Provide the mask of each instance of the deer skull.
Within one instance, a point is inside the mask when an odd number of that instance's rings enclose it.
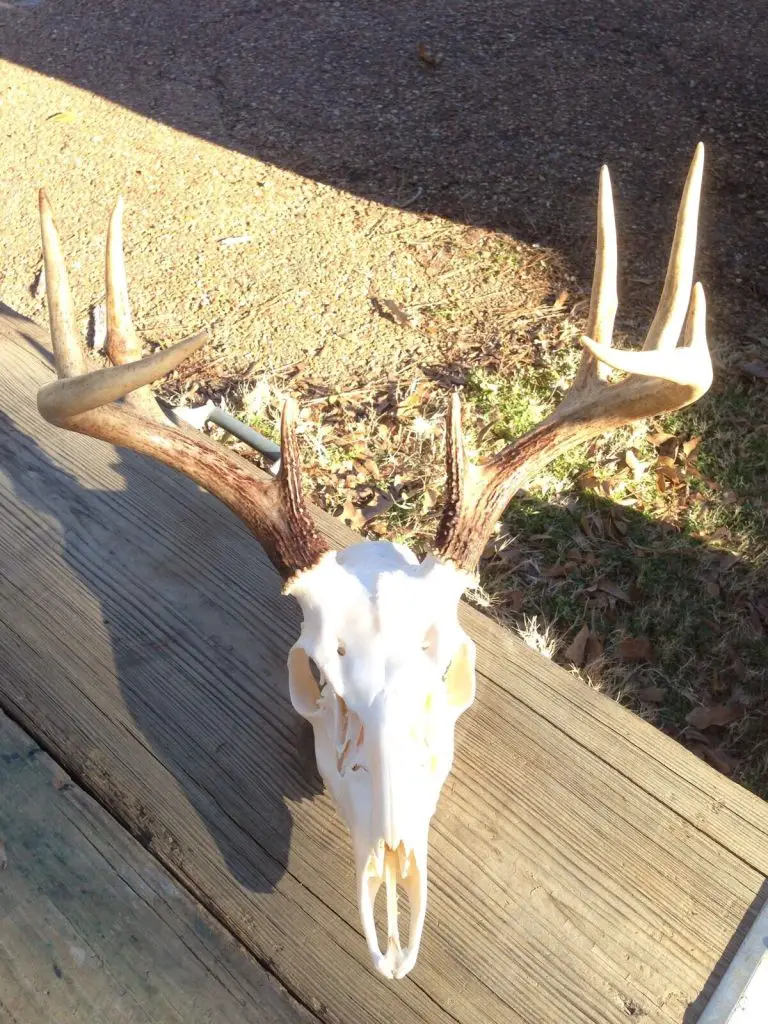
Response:
[[[388,978],[403,978],[416,961],[426,907],[427,833],[443,783],[452,764],[455,721],[474,699],[474,646],[458,625],[458,603],[505,508],[525,482],[566,449],[615,428],[690,405],[708,390],[713,377],[706,337],[704,291],[693,279],[699,199],[705,151],[698,146],[685,184],[666,278],[658,309],[640,351],[614,350],[611,341],[616,304],[616,233],[610,178],[604,167],[600,177],[594,283],[580,369],[560,405],[540,424],[477,465],[466,458],[458,395],[453,396],[447,417],[445,503],[433,554],[420,563],[407,548],[384,542],[356,544],[341,553],[329,550],[302,495],[295,402],[286,400],[282,418],[280,470],[271,480],[237,454],[189,428],[170,423],[148,387],[199,348],[205,338],[196,336],[145,358],[132,325],[122,251],[121,203],[114,210],[107,237],[106,283],[109,369],[91,370],[74,329],[75,317],[59,238],[46,197],[39,198],[48,302],[58,379],[38,392],[38,409],[51,423],[142,452],[182,471],[221,500],[240,517],[259,540],[304,612],[303,628],[289,659],[290,696],[296,710],[313,724],[318,767],[352,835],[357,870],[362,924],[376,968]],[[377,942],[373,907],[381,885],[386,883],[388,939],[385,955]],[[399,944],[396,887],[401,886],[410,900],[410,933],[406,949]],[[611,369],[624,375],[611,382]]]
[[[452,765],[455,721],[475,698],[474,645],[458,624],[458,602],[471,577],[431,557],[420,563],[409,549],[386,542],[364,543],[325,555],[317,566],[300,575],[287,590],[299,601],[304,617],[301,636],[289,655],[289,692],[295,709],[313,725],[317,766],[352,836],[363,930],[376,968],[387,978],[402,978],[416,962],[426,909],[428,829],[441,789]],[[377,938],[373,907],[381,884],[386,883],[388,949],[382,955]],[[399,940],[397,886],[405,891],[411,908],[408,944],[403,949]]]

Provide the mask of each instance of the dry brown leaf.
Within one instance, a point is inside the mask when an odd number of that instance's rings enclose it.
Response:
[[[688,458],[698,446],[701,441],[701,436],[695,436],[682,444],[682,450],[686,458]]]
[[[655,447],[659,447],[671,440],[675,440],[675,435],[670,433],[662,432],[655,433],[647,434],[647,439],[650,444]]]
[[[525,596],[523,591],[515,590],[506,592],[505,597],[506,602],[510,605],[512,611],[518,613],[522,611],[524,604]]]
[[[354,529],[361,530],[365,525],[366,521],[360,509],[348,498],[345,502],[339,517],[343,521],[348,525]]]
[[[573,562],[567,561],[564,563],[557,563],[542,572],[542,576],[549,578],[561,578],[570,574],[576,566]]]
[[[664,702],[667,691],[664,687],[650,686],[641,689],[636,692],[637,698],[643,702],[660,704]]]
[[[369,477],[376,480],[380,479],[381,475],[378,466],[372,459],[365,457],[357,465],[357,467],[367,473]]]
[[[686,717],[686,722],[694,728],[701,730],[716,726],[720,727],[728,725],[740,719],[744,713],[744,705],[737,703],[695,707]]]
[[[740,369],[745,375],[756,377],[761,379],[768,380],[768,365],[760,361],[755,361],[741,364]]]
[[[605,478],[598,478],[593,471],[586,471],[579,476],[576,480],[576,485],[583,490],[592,490],[607,497],[611,496],[613,486],[621,480],[621,475]]]
[[[654,660],[654,652],[653,647],[649,639],[644,636],[633,638],[626,638],[621,641],[618,646],[618,654],[621,659],[627,661],[646,661],[650,662]]]
[[[359,510],[365,522],[368,522],[374,518],[387,512],[394,504],[394,500],[390,495],[380,494],[372,501]]]
[[[734,761],[720,749],[713,748],[706,743],[689,743],[687,748],[711,766],[726,776],[731,776],[736,766]]]
[[[723,774],[730,777],[734,772],[736,765],[735,761],[727,755],[720,749],[708,747],[703,748],[702,755],[704,759],[708,763],[714,768]]]
[[[417,53],[420,60],[426,65],[431,68],[436,69],[442,64],[444,58],[442,54],[436,53],[432,53],[424,43],[420,43],[417,49]]]
[[[439,492],[434,488],[430,487],[426,487],[422,495],[422,513],[427,513],[437,506],[439,498]]]
[[[590,629],[585,623],[580,629],[567,648],[564,653],[565,658],[572,662],[575,666],[580,667],[584,666],[587,642],[590,636]]]
[[[559,293],[553,304],[553,308],[556,309],[561,308],[566,302],[569,296],[568,290],[564,290]]]
[[[585,661],[585,667],[590,668],[603,657],[604,650],[604,646],[602,641],[594,634],[590,634],[586,644]]]
[[[620,587],[616,584],[609,580],[601,580],[596,583],[595,588],[590,587],[589,590],[598,589],[626,603],[632,604],[632,600],[628,594]]]

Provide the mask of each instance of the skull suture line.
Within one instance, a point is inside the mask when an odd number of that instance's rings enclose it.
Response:
[[[38,392],[38,409],[49,422],[148,454],[184,472],[231,508],[257,537],[305,613],[301,635],[289,658],[289,688],[295,709],[313,724],[318,767],[353,838],[363,928],[376,969],[389,978],[401,978],[414,966],[426,915],[427,831],[452,760],[455,722],[474,697],[474,646],[458,625],[458,604],[499,518],[518,490],[558,454],[605,431],[690,404],[707,391],[713,376],[706,339],[704,292],[693,280],[703,147],[698,146],[685,185],[662,297],[641,351],[613,350],[611,340],[616,304],[616,237],[610,180],[605,167],[600,176],[595,274],[581,365],[568,394],[543,422],[492,456],[473,465],[464,452],[458,395],[452,396],[446,434],[447,492],[434,553],[420,563],[408,549],[385,542],[361,543],[341,552],[332,552],[318,532],[302,494],[295,402],[287,401],[282,414],[280,472],[271,480],[232,451],[187,427],[170,424],[148,385],[173,369],[204,342],[204,334],[144,358],[131,321],[122,251],[121,204],[116,205],[107,236],[107,355],[113,366],[92,373],[73,327],[75,321],[59,238],[45,196],[40,204],[48,304],[58,379]],[[388,942],[384,954],[377,943],[373,906],[382,883],[386,888]],[[399,941],[396,891],[400,886],[410,903],[410,931],[405,949]],[[611,368],[625,375],[611,383]]]

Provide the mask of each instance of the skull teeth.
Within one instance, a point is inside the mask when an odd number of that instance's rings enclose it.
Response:
[[[411,969],[416,961],[426,909],[426,875],[418,867],[413,850],[407,850],[401,841],[395,850],[381,840],[370,854],[361,881],[360,905],[363,926],[367,942],[376,970],[387,978],[396,979],[404,977]],[[386,887],[387,937],[386,954],[382,954],[376,932],[374,909],[377,894],[383,883]],[[402,948],[399,931],[398,885],[406,892],[410,909],[410,926],[407,946]]]

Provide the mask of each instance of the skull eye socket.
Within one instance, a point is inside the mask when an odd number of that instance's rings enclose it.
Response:
[[[301,648],[294,648],[289,655],[289,688],[291,700],[298,713],[305,717],[311,716],[318,710],[318,706],[326,681],[323,672],[314,660]]]

